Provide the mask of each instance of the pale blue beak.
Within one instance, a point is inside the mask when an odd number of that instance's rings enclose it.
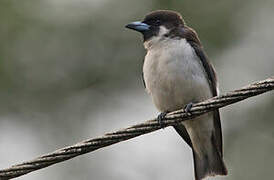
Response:
[[[135,21],[137,22],[133,22],[126,25],[125,27],[139,32],[142,32],[150,30],[150,25],[149,25],[145,23],[139,22],[141,21]]]

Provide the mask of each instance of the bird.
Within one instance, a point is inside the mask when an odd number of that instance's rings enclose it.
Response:
[[[153,102],[160,113],[158,117],[159,122],[164,119],[165,115],[169,112],[185,108],[186,111],[191,113],[192,104],[218,95],[218,87],[216,73],[206,54],[195,30],[187,26],[180,13],[170,10],[158,10],[148,13],[142,21],[137,21],[127,24],[126,28],[140,32],[143,37],[143,43],[146,53],[144,60],[142,77],[146,90],[151,97]],[[198,117],[178,123],[174,127],[177,132],[192,149],[194,165],[195,180],[201,180],[209,176],[224,175],[229,174],[223,159],[223,150],[222,133],[219,110],[215,110]]]

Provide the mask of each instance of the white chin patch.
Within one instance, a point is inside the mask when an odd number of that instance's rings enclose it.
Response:
[[[159,31],[158,36],[162,37],[166,34],[168,34],[170,30],[168,29],[164,26],[160,26],[160,30]]]
[[[160,43],[160,42],[166,38],[165,35],[169,33],[171,31],[164,26],[160,26],[159,29],[160,29],[158,35],[156,36],[154,36],[150,39],[144,43],[144,47],[147,49],[151,48],[150,47]]]

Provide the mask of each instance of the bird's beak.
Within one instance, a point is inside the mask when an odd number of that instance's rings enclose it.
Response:
[[[144,32],[150,30],[150,26],[148,24],[137,21],[135,22],[133,22],[126,25],[125,27],[139,32]]]

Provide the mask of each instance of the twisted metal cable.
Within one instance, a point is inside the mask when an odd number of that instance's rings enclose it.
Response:
[[[153,119],[140,124],[134,125],[125,129],[119,130],[115,132],[107,133],[103,136],[86,140],[78,143],[74,145],[62,148],[53,152],[36,158],[32,160],[17,164],[5,169],[0,170],[0,180],[12,179],[23,175],[49,166],[75,157],[86,153],[91,152],[104,147],[127,140],[135,137],[155,131],[161,128],[157,120]],[[251,84],[250,85],[234,91],[229,92],[229,93],[211,98],[202,102],[193,104],[192,108],[191,108],[189,113],[187,113],[183,110],[173,111],[175,112],[168,113],[162,123],[162,127],[172,126],[185,120],[190,119],[213,110],[219,108],[238,102],[250,97],[255,96],[274,89],[274,77]]]

